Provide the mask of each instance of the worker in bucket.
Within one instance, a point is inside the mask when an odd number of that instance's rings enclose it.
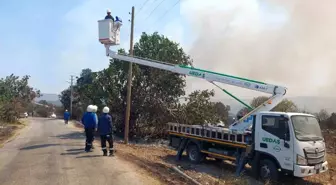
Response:
[[[102,114],[99,118],[98,125],[98,131],[100,135],[101,141],[101,145],[104,157],[105,156],[107,156],[107,151],[106,142],[110,143],[109,144],[109,156],[113,156],[114,155],[113,150],[113,138],[112,131],[113,127],[112,122],[112,118],[109,114],[109,109],[106,105],[103,109],[103,113]]]
[[[106,14],[105,19],[112,19],[113,23],[115,21],[113,15],[112,17],[110,9],[107,9],[107,16]]]
[[[82,124],[84,125],[86,137],[85,151],[88,152],[90,152],[92,148],[93,144],[93,141],[94,133],[96,129],[97,122],[93,111],[95,107],[93,105],[89,105],[87,108],[87,110],[83,116],[82,119]]]
[[[65,124],[68,124],[68,122],[70,118],[70,114],[67,109],[66,111],[65,109],[64,116],[64,120]]]

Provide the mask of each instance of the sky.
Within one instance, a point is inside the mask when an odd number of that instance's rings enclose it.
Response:
[[[27,74],[31,76],[30,84],[44,93],[59,93],[69,86],[70,75],[78,75],[83,68],[90,68],[95,71],[108,67],[108,59],[105,55],[105,49],[98,41],[98,27],[97,20],[104,18],[107,8],[111,9],[112,15],[122,17],[124,24],[121,30],[121,47],[129,49],[130,15],[131,7],[135,5],[135,42],[139,39],[141,32],[151,33],[156,31],[181,44],[184,49],[193,59],[196,67],[271,83],[288,87],[288,96],[333,96],[336,89],[336,80],[332,75],[332,69],[335,69],[336,50],[336,26],[334,18],[336,13],[332,8],[335,3],[331,0],[327,3],[319,4],[312,0],[299,0],[295,1],[285,0],[213,0],[209,1],[193,0],[150,0],[144,5],[145,0],[125,0],[121,1],[111,0],[30,0],[0,0],[0,60],[1,64],[0,76],[3,77],[12,73],[22,76]],[[187,78],[187,94],[194,90],[215,89],[212,85],[200,79]],[[249,98],[261,94],[238,88],[223,85],[221,86],[243,98]],[[217,89],[216,93],[218,98],[228,98]]]

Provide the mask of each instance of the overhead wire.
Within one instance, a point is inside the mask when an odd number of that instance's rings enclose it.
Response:
[[[150,17],[155,10],[166,0],[162,0],[150,13],[145,19],[146,20]]]
[[[138,12],[136,12],[136,15],[138,15],[147,3],[149,0],[146,0],[142,5],[140,8]]]
[[[153,24],[154,25],[168,14],[181,0],[177,0],[173,6],[164,12],[165,13],[161,15]],[[146,32],[150,29],[148,29],[144,32]]]

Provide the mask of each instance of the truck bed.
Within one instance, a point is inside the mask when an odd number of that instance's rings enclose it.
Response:
[[[241,148],[246,148],[247,144],[247,141],[245,141],[245,135],[243,134],[231,134],[227,128],[209,126],[193,125],[188,125],[176,123],[168,123],[169,126],[168,131],[170,135],[185,137],[202,140],[210,142],[218,143],[219,144],[228,145]]]

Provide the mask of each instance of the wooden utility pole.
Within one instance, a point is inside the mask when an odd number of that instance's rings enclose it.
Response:
[[[73,99],[73,77],[75,76],[71,75],[70,84],[70,118],[72,117],[72,113],[73,105],[72,107]]]
[[[129,121],[130,117],[131,101],[131,95],[132,77],[132,64],[133,63],[129,62],[128,76],[127,85],[127,99],[126,108],[125,121],[125,125],[124,140],[125,144],[128,144],[129,138]],[[133,41],[134,23],[134,6],[132,6],[131,19],[131,25],[130,44],[130,56],[133,56]]]

